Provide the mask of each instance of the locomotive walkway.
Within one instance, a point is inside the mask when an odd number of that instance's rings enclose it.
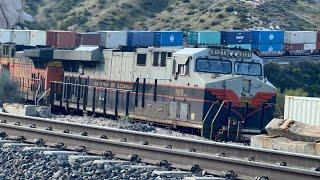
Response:
[[[34,142],[34,139],[41,139],[49,145],[63,144],[68,149],[72,150],[81,148],[91,154],[101,155],[102,153],[124,159],[129,157],[141,158],[142,162],[146,162],[152,164],[160,164],[176,168],[195,171],[200,169],[212,174],[217,175],[221,177],[234,176],[238,179],[262,179],[267,177],[270,179],[320,179],[320,174],[319,170],[320,162],[320,157],[264,149],[260,149],[234,144],[219,143],[210,141],[188,139],[147,133],[125,130],[63,122],[46,119],[13,115],[4,113],[0,113],[0,131],[12,137],[22,136],[28,142]]]

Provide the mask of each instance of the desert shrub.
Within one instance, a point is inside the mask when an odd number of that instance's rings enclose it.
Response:
[[[17,82],[11,79],[8,71],[4,69],[1,69],[0,72],[0,101],[1,103],[14,102],[18,102],[20,101],[19,92],[19,86]]]

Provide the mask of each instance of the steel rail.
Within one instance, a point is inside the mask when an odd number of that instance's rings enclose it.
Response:
[[[119,139],[134,143],[138,145],[141,144],[147,144],[160,147],[171,147],[174,149],[186,150],[215,155],[221,155],[225,157],[235,157],[243,159],[251,159],[252,161],[264,163],[275,164],[281,162],[285,162],[288,167],[302,167],[309,169],[320,167],[320,157],[308,155],[272,150],[263,149],[228,143],[222,143],[205,140],[198,140],[187,138],[176,137],[170,136],[119,129],[111,128],[80,124],[76,123],[65,122],[48,119],[21,116],[4,113],[0,113],[0,124],[19,124],[43,129],[51,127],[53,131],[58,130],[69,130],[69,134],[81,134],[85,133],[89,136],[101,137],[102,136],[112,139]]]
[[[296,179],[314,180],[320,178],[320,173],[309,169],[289,167],[252,161],[247,161],[243,159],[219,156],[204,153],[183,151],[176,149],[169,149],[157,146],[145,145],[141,145],[130,142],[122,142],[118,140],[110,139],[103,139],[93,136],[83,136],[75,134],[66,134],[61,131],[51,131],[38,128],[31,128],[26,126],[7,124],[0,124],[0,131],[5,132],[10,135],[19,135],[29,140],[42,138],[44,142],[55,143],[60,143],[62,142],[68,147],[84,146],[89,153],[97,154],[97,152],[110,151],[117,154],[127,156],[134,154],[138,155],[143,160],[168,160],[169,163],[182,166],[199,165],[200,168],[209,172],[213,172],[217,175],[223,176],[224,171],[232,170],[237,175],[237,179],[254,179],[254,177],[260,177],[264,176],[273,179],[289,180]]]

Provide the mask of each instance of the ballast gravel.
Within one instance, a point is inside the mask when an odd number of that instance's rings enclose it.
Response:
[[[143,163],[131,162],[129,166],[121,163],[117,164],[109,164],[89,163],[93,161],[83,160],[78,160],[72,163],[68,162],[68,155],[45,154],[40,151],[23,151],[21,147],[17,146],[15,147],[9,146],[11,147],[0,147],[0,180],[18,179],[16,180],[25,179],[32,179],[36,180],[45,179],[60,179],[81,180],[88,179],[92,180],[101,179],[108,179],[117,180],[122,179],[126,180],[145,179],[162,179],[162,178],[152,173],[155,170],[151,168],[133,168],[137,166],[147,166]],[[157,170],[166,171],[170,169],[163,167],[158,167]],[[174,180],[179,178],[169,178]]]
[[[85,115],[81,116],[61,115],[56,115],[52,118],[55,120],[63,121],[68,122],[72,122],[84,124],[115,128],[124,129],[142,132],[146,132],[165,135],[179,137],[196,139],[201,140],[207,140],[203,138],[198,136],[185,133],[184,133],[167,128],[157,127],[149,123],[134,122],[127,119],[122,119],[114,120],[106,118],[101,117],[97,117]]]

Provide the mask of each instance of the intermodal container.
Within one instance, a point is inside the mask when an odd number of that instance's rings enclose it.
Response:
[[[320,31],[318,31],[317,34],[317,42],[320,43]]]
[[[157,31],[159,32],[154,32],[154,46],[157,47],[175,46],[183,46],[183,32],[179,31]]]
[[[294,50],[292,51],[300,50],[304,50],[304,44],[285,44],[285,49],[288,50]]]
[[[278,31],[264,30],[261,30],[257,31],[252,31],[252,44],[279,44],[284,42],[284,31]]]
[[[316,44],[285,44],[285,48],[286,52],[288,52],[293,55],[297,55],[308,54],[313,53],[316,49]]]
[[[12,38],[13,36],[12,41],[12,42],[18,45],[23,45],[28,46],[30,42],[30,35],[28,31],[26,30],[13,30],[12,33],[13,33]]]
[[[221,41],[221,33],[217,31],[192,31],[188,32],[188,44],[191,45],[220,45]]]
[[[311,53],[315,51],[316,49],[316,44],[304,44],[304,51],[307,52],[311,52]]]
[[[87,32],[85,33],[77,33],[77,44],[78,46],[83,45],[89,45],[100,46],[101,42],[101,35],[100,33],[92,32]]]
[[[317,45],[317,50],[320,50],[320,42],[318,42]]]
[[[46,45],[47,35],[46,31],[34,30],[29,30],[30,36],[30,41],[28,45],[31,46],[38,46],[36,45],[44,46]]]
[[[0,43],[3,43],[12,42],[12,31],[8,29],[0,29]]]
[[[252,49],[253,49],[263,54],[281,54],[283,50],[284,47],[283,44],[279,43],[280,44],[252,44]]]
[[[101,31],[99,32],[101,35],[101,46],[102,46],[109,49],[118,49],[122,47],[127,46],[127,36],[128,32],[126,31]]]
[[[284,34],[284,43],[291,44],[315,44],[317,41],[317,32],[315,31],[285,31]]]
[[[291,96],[286,96],[285,98],[284,119],[288,119],[293,120],[307,124],[311,125],[320,126],[320,98],[303,97]]]
[[[76,39],[77,41],[77,37],[76,32],[70,31],[47,31],[47,44],[48,46],[52,46],[56,48],[73,49],[77,46]]]
[[[252,42],[252,32],[250,31],[221,31],[221,44],[251,44]]]
[[[128,38],[127,45],[130,47],[150,47],[154,46],[154,37],[155,33],[150,31],[129,31],[128,34]]]
[[[236,48],[250,50],[252,49],[252,45],[250,44],[230,44],[226,47],[231,48]]]

